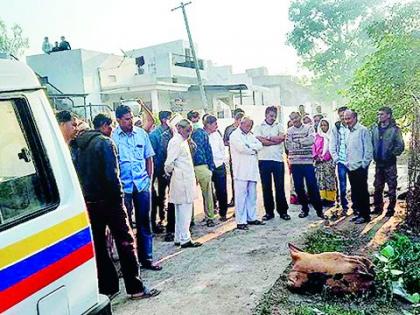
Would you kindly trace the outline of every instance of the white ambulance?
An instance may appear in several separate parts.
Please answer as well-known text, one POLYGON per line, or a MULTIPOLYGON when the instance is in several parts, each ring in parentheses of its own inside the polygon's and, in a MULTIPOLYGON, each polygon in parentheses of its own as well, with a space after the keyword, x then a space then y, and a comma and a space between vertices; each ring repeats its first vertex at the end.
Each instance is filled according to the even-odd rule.
POLYGON ((44 90, 33 71, 23 63, 13 60, 0 58, 0 313, 24 315, 41 314, 112 314, 109 299, 98 293, 96 269, 91 231, 80 186, 67 148, 44 90))

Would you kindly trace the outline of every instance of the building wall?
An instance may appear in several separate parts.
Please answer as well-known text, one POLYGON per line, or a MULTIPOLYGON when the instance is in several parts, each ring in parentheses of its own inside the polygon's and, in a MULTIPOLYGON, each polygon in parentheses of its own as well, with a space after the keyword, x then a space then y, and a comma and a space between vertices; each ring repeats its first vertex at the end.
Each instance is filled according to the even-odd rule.
POLYGON ((85 93, 85 86, 83 78, 82 60, 81 55, 81 50, 73 50, 56 52, 49 54, 44 54, 29 56, 26 59, 28 65, 37 73, 41 76, 45 76, 48 77, 48 81, 59 89, 64 93, 79 94, 85 93))

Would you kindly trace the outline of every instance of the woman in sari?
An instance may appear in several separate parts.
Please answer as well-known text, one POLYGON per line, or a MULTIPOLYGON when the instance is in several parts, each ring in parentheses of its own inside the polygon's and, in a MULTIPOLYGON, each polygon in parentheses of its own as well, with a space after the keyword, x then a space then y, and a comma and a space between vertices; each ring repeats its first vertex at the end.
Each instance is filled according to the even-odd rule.
POLYGON ((329 122, 325 119, 321 119, 318 130, 315 137, 315 141, 313 147, 313 153, 316 169, 316 175, 319 187, 321 198, 324 206, 334 206, 336 197, 336 191, 335 166, 329 151, 329 143, 331 136, 330 127, 329 122))

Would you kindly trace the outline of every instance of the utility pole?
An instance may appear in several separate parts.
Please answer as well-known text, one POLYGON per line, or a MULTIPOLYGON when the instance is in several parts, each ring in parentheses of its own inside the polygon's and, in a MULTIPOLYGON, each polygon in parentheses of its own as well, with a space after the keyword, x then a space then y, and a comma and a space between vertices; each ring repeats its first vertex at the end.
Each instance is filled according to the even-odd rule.
POLYGON ((189 40, 191 50, 195 67, 196 74, 199 88, 203 105, 204 111, 206 112, 208 111, 208 107, 207 100, 201 76, 198 62, 191 33, 189 26, 189 25, 185 8, 188 5, 192 3, 191 1, 186 3, 181 2, 179 6, 171 10, 172 12, 178 9, 182 9, 185 25, 187 32, 189 40))

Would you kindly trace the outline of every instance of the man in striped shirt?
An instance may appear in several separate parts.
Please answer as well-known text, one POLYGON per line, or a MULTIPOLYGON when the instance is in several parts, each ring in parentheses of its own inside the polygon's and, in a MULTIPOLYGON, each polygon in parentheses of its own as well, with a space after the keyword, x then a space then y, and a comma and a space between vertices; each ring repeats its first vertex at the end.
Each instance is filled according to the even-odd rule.
POLYGON ((314 142, 314 128, 310 125, 303 125, 300 113, 296 112, 292 112, 289 117, 293 124, 287 131, 286 146, 289 152, 289 159, 296 192, 298 196, 299 202, 302 206, 302 210, 298 217, 302 218, 307 217, 309 212, 309 202, 306 195, 304 181, 306 181, 306 185, 309 193, 310 201, 316 211, 319 218, 324 218, 322 205, 314 168, 313 163, 312 146, 314 142))

